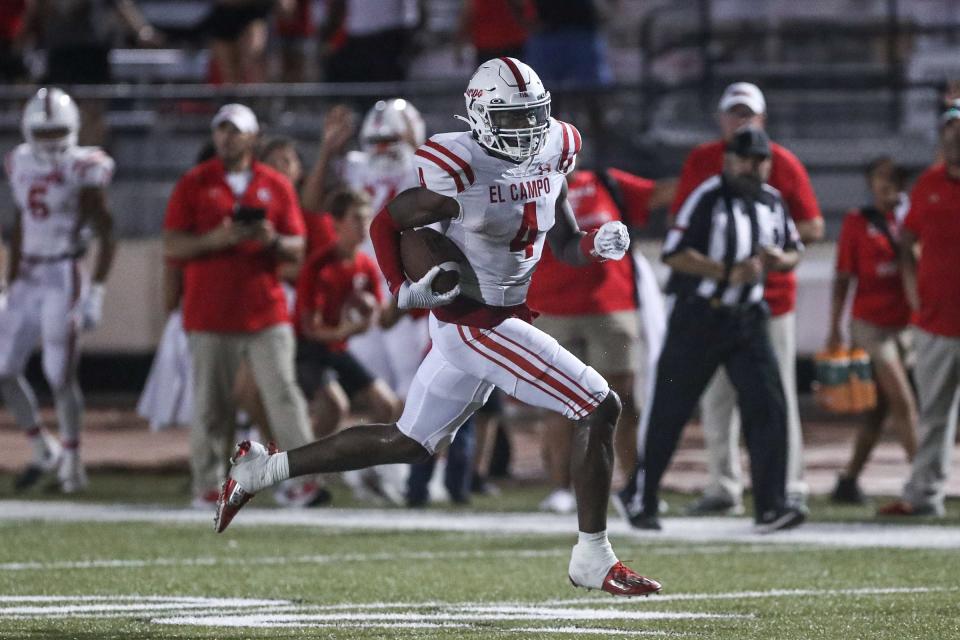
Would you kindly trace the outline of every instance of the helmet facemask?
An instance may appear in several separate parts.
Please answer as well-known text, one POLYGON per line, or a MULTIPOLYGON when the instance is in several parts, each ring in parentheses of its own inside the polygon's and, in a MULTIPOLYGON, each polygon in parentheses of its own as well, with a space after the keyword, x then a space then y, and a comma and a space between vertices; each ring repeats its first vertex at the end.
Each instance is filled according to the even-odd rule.
POLYGON ((33 152, 37 157, 49 161, 55 161, 71 148, 77 144, 77 134, 66 127, 35 127, 30 129, 27 138, 33 152))
POLYGON ((523 104, 496 104, 496 100, 486 104, 475 102, 470 106, 469 111, 474 127, 479 143, 495 153, 517 163, 525 161, 540 152, 546 142, 550 115, 550 98, 549 93, 539 100, 523 104))

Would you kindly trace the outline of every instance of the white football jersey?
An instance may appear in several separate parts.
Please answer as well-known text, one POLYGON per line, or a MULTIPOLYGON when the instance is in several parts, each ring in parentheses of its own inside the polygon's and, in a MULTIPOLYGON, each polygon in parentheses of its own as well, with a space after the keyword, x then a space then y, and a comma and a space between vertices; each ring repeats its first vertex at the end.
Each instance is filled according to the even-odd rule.
POLYGON ((80 254, 85 247, 86 239, 79 218, 79 193, 85 187, 102 188, 108 186, 112 178, 115 163, 100 147, 72 147, 54 163, 38 158, 27 143, 18 146, 7 155, 5 165, 16 205, 21 214, 22 241, 21 250, 25 256, 52 258, 80 254))
POLYGON ((401 192, 416 185, 413 169, 413 154, 391 161, 383 161, 372 158, 367 152, 354 150, 347 153, 342 170, 344 183, 351 189, 364 192, 371 198, 371 206, 374 214, 378 213, 382 208, 401 192))
POLYGON ((456 219, 436 226, 462 250, 476 274, 476 283, 471 274, 460 274, 463 294, 493 306, 510 306, 523 303, 536 265, 541 256, 546 234, 555 222, 555 205, 568 173, 573 170, 582 139, 574 126, 551 118, 547 140, 538 154, 520 165, 491 156, 473 138, 469 131, 434 135, 416 151, 415 167, 419 184, 433 191, 457 199, 462 212, 456 219))

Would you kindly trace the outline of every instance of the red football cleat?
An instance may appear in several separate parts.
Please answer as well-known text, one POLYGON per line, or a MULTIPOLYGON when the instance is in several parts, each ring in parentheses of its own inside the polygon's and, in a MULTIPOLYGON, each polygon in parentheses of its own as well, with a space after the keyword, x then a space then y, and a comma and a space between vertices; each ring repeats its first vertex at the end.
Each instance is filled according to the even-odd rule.
POLYGON ((277 453, 278 449, 273 443, 269 443, 267 449, 258 443, 244 441, 238 444, 237 449, 231 459, 232 467, 222 486, 217 503, 214 521, 214 528, 217 533, 223 532, 229 525, 238 512, 255 494, 251 473, 243 473, 245 466, 257 466, 265 461, 268 456, 277 453), (238 474, 244 478, 243 486, 237 478, 238 474))
MULTIPOLYGON (((642 596, 648 596, 653 593, 659 592, 662 588, 661 584, 654 580, 640 575, 619 561, 611 567, 603 581, 600 589, 615 596, 631 597, 642 596)), ((590 588, 576 583, 571 576, 569 581, 576 587, 590 588)))

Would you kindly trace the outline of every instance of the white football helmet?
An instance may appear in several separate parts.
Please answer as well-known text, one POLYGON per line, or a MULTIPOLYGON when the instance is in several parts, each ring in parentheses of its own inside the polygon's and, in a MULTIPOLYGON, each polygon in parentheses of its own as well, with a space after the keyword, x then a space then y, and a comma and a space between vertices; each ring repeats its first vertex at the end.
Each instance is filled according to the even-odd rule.
POLYGON ((76 145, 80 126, 80 117, 79 110, 75 102, 69 95, 59 88, 41 88, 27 103, 23 112, 21 124, 22 134, 36 156, 52 160, 76 145), (63 132, 62 136, 38 138, 35 134, 42 131, 63 132))
POLYGON ((397 159, 412 153, 426 141, 426 130, 424 121, 419 112, 410 102, 399 98, 377 101, 365 116, 360 129, 360 147, 375 161, 381 159, 390 160, 397 159))
POLYGON ((509 57, 499 57, 481 64, 472 77, 465 92, 465 100, 468 118, 460 118, 468 123, 477 142, 494 153, 519 163, 536 155, 545 144, 549 127, 551 97, 534 70, 523 62, 509 57))

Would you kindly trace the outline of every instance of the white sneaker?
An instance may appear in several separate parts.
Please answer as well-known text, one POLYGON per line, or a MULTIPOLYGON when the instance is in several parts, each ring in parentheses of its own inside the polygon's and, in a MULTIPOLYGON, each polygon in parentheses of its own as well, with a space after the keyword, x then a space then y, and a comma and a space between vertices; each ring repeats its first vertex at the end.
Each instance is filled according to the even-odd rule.
POLYGON ((576 498, 570 490, 564 489, 556 489, 547 496, 539 505, 539 510, 547 512, 551 512, 559 514, 565 514, 574 513, 577 508, 576 498))
POLYGON ((63 453, 62 459, 58 471, 58 480, 60 484, 61 492, 65 494, 71 494, 83 491, 88 486, 88 479, 84 468, 77 451, 72 450, 63 453))

